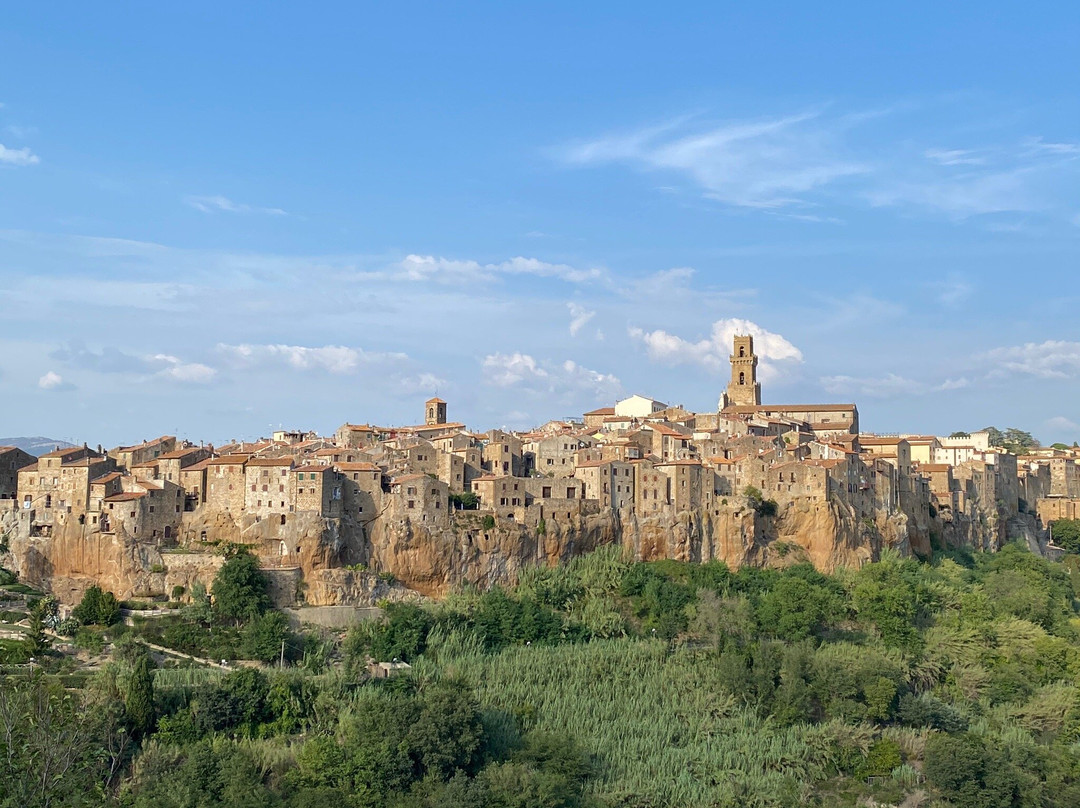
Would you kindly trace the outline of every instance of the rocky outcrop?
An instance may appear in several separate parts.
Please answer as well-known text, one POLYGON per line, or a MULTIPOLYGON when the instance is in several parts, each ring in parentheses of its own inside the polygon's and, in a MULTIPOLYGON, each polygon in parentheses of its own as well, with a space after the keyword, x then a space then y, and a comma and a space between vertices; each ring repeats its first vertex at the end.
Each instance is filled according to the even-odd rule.
MULTIPOLYGON (((540 530, 506 519, 495 519, 480 512, 456 512, 439 524, 403 520, 363 523, 298 514, 285 525, 275 521, 197 511, 186 516, 180 537, 170 547, 140 541, 122 532, 103 534, 70 521, 47 539, 18 535, 17 523, 6 515, 10 552, 0 563, 14 567, 25 580, 51 590, 62 602, 73 603, 94 582, 124 598, 168 597, 181 588, 188 594, 196 583, 209 587, 223 559, 219 547, 228 543, 244 543, 260 556, 271 580, 275 603, 320 606, 366 605, 421 596, 440 597, 463 585, 481 588, 513 583, 525 567, 556 565, 606 544, 620 543, 634 559, 653 560, 669 558, 692 562, 723 561, 731 567, 781 565, 807 560, 823 571, 860 566, 879 557, 885 547, 910 556, 917 535, 902 511, 880 512, 873 518, 857 518, 854 509, 840 501, 794 500, 784 503, 774 515, 762 515, 741 501, 712 511, 640 516, 633 512, 580 514, 564 521, 552 519, 540 530)), ((946 526, 934 519, 923 530, 970 530, 970 526, 946 526)))

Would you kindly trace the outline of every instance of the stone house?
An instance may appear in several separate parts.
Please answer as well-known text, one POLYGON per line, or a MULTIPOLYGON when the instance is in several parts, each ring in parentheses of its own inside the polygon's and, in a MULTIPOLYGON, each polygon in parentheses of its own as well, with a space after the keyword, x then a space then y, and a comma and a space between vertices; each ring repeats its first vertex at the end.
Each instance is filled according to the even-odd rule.
POLYGON ((671 501, 671 481, 667 473, 647 460, 633 462, 634 471, 635 511, 640 517, 666 510, 671 501))
POLYGON ((236 517, 244 510, 246 499, 246 479, 245 466, 251 455, 243 454, 231 454, 206 460, 206 476, 204 501, 207 507, 215 510, 230 512, 236 517))
POLYGON ((370 521, 378 516, 383 498, 383 472, 377 465, 366 462, 359 463, 343 463, 336 465, 342 482, 343 500, 343 512, 363 522, 370 521))
POLYGON ((483 443, 482 458, 482 469, 486 474, 495 475, 524 476, 524 466, 521 440, 514 435, 501 430, 495 429, 486 433, 483 443))
POLYGON ((178 449, 161 455, 157 460, 159 478, 181 486, 181 471, 195 464, 212 456, 211 448, 207 446, 191 446, 178 449))
POLYGON ((566 477, 574 475, 575 452, 592 447, 597 441, 585 434, 564 433, 555 435, 535 436, 523 443, 524 472, 523 476, 530 476, 533 472, 545 476, 566 477))
POLYGON ((309 464, 291 469, 290 474, 295 491, 294 498, 296 512, 313 512, 328 518, 341 518, 343 511, 343 497, 342 486, 338 478, 338 473, 330 466, 309 464))
POLYGON ((69 516, 78 518, 86 513, 89 506, 91 481, 115 469, 116 461, 84 446, 58 450, 42 455, 36 464, 25 466, 18 470, 18 496, 22 517, 28 522, 27 528, 31 536, 47 534, 53 525, 65 523, 69 516))
POLYGON ((19 448, 10 446, 0 446, 0 500, 16 500, 18 489, 18 471, 23 468, 34 465, 38 459, 19 448))
POLYGON ((129 471, 133 466, 158 459, 161 455, 172 452, 176 449, 176 438, 172 436, 161 436, 161 437, 135 445, 117 447, 109 451, 108 456, 113 458, 119 467, 129 471))
POLYGON ((599 501, 600 510, 620 510, 634 505, 634 466, 629 461, 597 460, 580 464, 575 469, 574 476, 584 482, 584 495, 587 499, 599 501))
MULTIPOLYGON (((703 476, 703 467, 699 459, 678 459, 655 464, 654 469, 666 475, 670 481, 669 486, 670 502, 676 512, 691 511, 709 507, 705 500, 702 484, 703 476)), ((710 500, 712 495, 712 485, 706 489, 710 500)))
POLYGON ((390 481, 390 519, 407 520, 433 526, 442 526, 448 524, 450 509, 448 484, 425 474, 407 474, 390 481))
POLYGON ((244 507, 246 512, 253 515, 259 520, 266 518, 277 518, 280 524, 285 524, 287 514, 295 511, 295 490, 290 472, 295 466, 294 458, 287 456, 282 457, 258 457, 249 459, 245 465, 244 473, 245 477, 244 484, 245 490, 244 507))
POLYGON ((356 425, 345 423, 334 434, 334 443, 338 446, 344 448, 361 449, 373 447, 380 439, 377 430, 368 424, 356 425))
POLYGON ((689 458, 695 451, 692 444, 692 433, 684 427, 676 427, 669 424, 648 422, 642 425, 641 432, 651 436, 650 452, 665 461, 689 458))
POLYGON ((596 430, 601 429, 605 418, 615 415, 615 407, 603 407, 584 413, 583 418, 584 426, 589 430, 596 430))

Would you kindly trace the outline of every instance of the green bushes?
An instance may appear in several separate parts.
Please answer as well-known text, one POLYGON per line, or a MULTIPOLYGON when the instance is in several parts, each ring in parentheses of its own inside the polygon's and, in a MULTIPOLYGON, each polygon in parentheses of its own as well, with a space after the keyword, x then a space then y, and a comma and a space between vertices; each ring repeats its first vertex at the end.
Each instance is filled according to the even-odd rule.
POLYGON ((84 625, 91 625, 110 626, 120 621, 120 605, 113 593, 104 591, 100 587, 93 585, 86 590, 82 599, 72 612, 72 617, 84 625))

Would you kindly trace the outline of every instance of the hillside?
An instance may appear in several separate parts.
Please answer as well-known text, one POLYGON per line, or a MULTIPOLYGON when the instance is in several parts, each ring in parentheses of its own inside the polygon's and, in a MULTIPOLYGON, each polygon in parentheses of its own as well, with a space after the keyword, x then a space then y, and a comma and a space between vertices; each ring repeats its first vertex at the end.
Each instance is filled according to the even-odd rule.
POLYGON ((75 445, 71 443, 57 439, 40 436, 28 437, 0 437, 0 446, 14 446, 36 457, 58 448, 69 448, 75 445))
MULTIPOLYGON (((135 620, 134 628, 92 626, 119 618, 116 602, 97 592, 75 612, 87 626, 69 626, 77 653, 36 650, 46 678, 11 677, 0 688, 0 715, 11 718, 14 754, 0 756, 0 802, 33 806, 47 747, 61 752, 72 768, 49 792, 50 805, 198 806, 302 806, 591 808, 877 806, 972 808, 1080 805, 1080 621, 1076 596, 1080 557, 1049 563, 1011 544, 996 554, 959 552, 927 564, 885 553, 881 561, 827 575, 800 563, 783 570, 676 562, 630 563, 617 548, 605 548, 557 568, 533 570, 512 590, 458 591, 441 602, 386 604, 384 619, 360 623, 345 635, 308 630, 294 635, 269 602, 253 558, 241 550, 227 560, 214 583, 212 607, 200 590, 193 605, 135 620), (204 658, 266 660, 262 668, 181 667, 142 642, 204 658), (412 667, 390 679, 372 678, 369 661, 406 661, 412 667), (83 689, 48 697, 52 673, 83 689)), ((22 646, 3 646, 11 664, 22 646)))

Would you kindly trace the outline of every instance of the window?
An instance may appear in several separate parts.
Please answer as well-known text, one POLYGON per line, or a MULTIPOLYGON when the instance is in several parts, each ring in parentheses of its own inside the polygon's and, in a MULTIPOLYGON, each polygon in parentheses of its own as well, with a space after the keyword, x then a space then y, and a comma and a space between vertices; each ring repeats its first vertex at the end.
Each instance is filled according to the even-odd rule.
POLYGON ((415 508, 415 504, 414 500, 408 500, 407 504, 407 508, 409 509, 413 509, 415 508))
POLYGON ((575 497, 575 493, 576 489, 572 488, 567 488, 567 494, 566 498, 569 499, 574 499, 575 497))
POLYGON ((745 374, 744 372, 740 372, 739 377, 739 385, 744 385, 745 383, 745 374))

